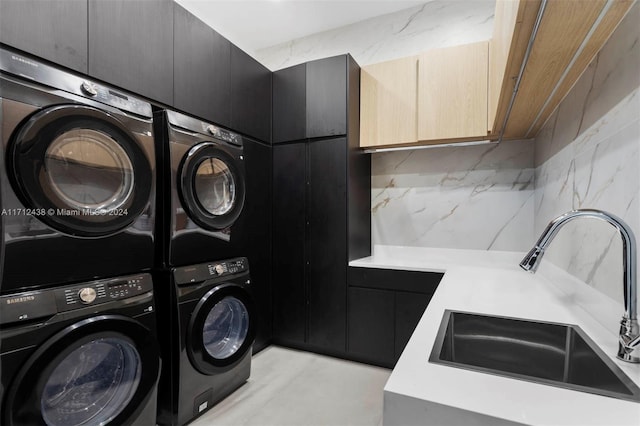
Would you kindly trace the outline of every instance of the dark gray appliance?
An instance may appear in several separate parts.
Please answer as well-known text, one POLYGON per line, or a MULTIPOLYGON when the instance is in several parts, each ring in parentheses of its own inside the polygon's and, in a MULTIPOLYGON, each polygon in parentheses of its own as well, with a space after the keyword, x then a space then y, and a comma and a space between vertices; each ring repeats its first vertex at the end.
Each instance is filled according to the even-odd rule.
POLYGON ((249 264, 246 258, 236 258, 230 260, 173 268, 165 278, 171 291, 157 292, 159 307, 163 312, 159 317, 159 328, 167 331, 160 336, 160 344, 164 363, 159 388, 158 413, 158 425, 184 425, 200 415, 241 386, 250 377, 252 346, 255 335, 255 310, 250 288, 249 264))
POLYGON ((169 266, 181 266, 245 255, 244 244, 247 240, 244 209, 245 201, 245 171, 243 151, 243 138, 239 135, 209 123, 169 110, 156 115, 157 124, 162 122, 162 135, 158 138, 165 160, 162 166, 162 185, 170 190, 168 197, 162 204, 162 211, 166 221, 163 226, 164 265, 169 266))
POLYGON ((118 90, 62 70, 22 54, 2 48, 0 52, 0 108, 2 120, 2 148, 4 159, 0 164, 2 227, 5 246, 3 279, 0 293, 7 294, 25 290, 150 270, 154 261, 155 179, 155 155, 151 105, 118 90))
POLYGON ((0 390, 1 412, 0 423, 7 426, 30 425, 64 426, 87 425, 154 425, 156 419, 157 387, 161 365, 156 336, 155 309, 151 275, 140 274, 0 296, 0 343, 1 385, 0 390))

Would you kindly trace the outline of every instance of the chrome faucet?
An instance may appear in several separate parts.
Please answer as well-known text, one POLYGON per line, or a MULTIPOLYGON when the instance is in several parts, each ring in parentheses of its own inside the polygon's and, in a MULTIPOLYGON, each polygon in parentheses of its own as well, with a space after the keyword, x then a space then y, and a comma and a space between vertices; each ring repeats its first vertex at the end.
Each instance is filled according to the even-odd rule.
POLYGON ((560 229, 564 224, 576 218, 583 217, 600 219, 614 226, 621 235, 623 244, 623 274, 624 312, 621 322, 617 357, 625 362, 640 363, 640 331, 637 318, 637 256, 635 236, 627 224, 615 215, 600 210, 582 209, 568 212, 551 221, 538 240, 535 246, 523 259, 519 265, 526 271, 535 272, 539 261, 543 258, 544 252, 560 229))

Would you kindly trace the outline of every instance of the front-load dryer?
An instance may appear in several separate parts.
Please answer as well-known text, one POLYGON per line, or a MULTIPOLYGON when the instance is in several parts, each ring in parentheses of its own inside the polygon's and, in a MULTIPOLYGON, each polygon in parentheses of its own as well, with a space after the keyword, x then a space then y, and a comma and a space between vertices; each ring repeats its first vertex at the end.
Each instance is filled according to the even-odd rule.
POLYGON ((168 331, 161 335, 159 341, 164 364, 159 386, 158 413, 158 425, 184 425, 203 413, 245 383, 250 376, 252 349, 255 333, 255 307, 252 299, 249 268, 247 258, 236 258, 230 260, 173 268, 167 277, 172 291, 157 292, 159 309, 163 309, 162 314, 158 316, 159 328, 168 331))
POLYGON ((135 273, 151 269, 154 263, 155 169, 156 160, 153 133, 152 112, 150 104, 123 92, 51 66, 27 56, 0 48, 0 103, 2 122, 1 136, 4 161, 0 162, 2 228, 5 246, 1 295, 33 288, 41 288, 77 281, 135 273))
POLYGON ((176 112, 167 110, 156 115, 157 133, 161 135, 158 139, 165 160, 161 166, 163 172, 162 185, 170 191, 162 204, 162 209, 165 220, 162 234, 164 238, 164 266, 180 266, 246 255, 244 248, 247 240, 246 216, 244 211, 245 199, 245 172, 242 136, 222 128, 176 112))
POLYGON ((156 336, 155 309, 151 276, 147 274, 133 275, 0 296, 0 325, 1 403, 0 424, 7 426, 31 425, 66 426, 93 425, 154 425, 156 420, 157 388, 161 365, 156 336))

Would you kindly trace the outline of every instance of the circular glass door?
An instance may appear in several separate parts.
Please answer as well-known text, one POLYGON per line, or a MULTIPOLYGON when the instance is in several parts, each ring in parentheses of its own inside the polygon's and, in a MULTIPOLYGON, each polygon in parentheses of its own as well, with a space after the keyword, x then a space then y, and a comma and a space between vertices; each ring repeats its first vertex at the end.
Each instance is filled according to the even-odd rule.
POLYGON ((211 230, 222 230, 232 225, 241 213, 244 203, 245 192, 243 178, 236 159, 217 144, 210 142, 203 142, 191 148, 184 158, 180 168, 178 185, 183 206, 190 218, 201 227, 211 230))
POLYGON ((246 306, 238 299, 232 296, 227 296, 215 304, 205 319, 202 331, 203 345, 208 354, 215 359, 224 360, 235 354, 245 341, 248 333, 249 325, 249 315, 246 306))
POLYGON ((200 300, 193 311, 187 332, 188 345, 188 355, 193 365, 201 372, 205 374, 214 374, 232 367, 238 361, 249 352, 255 336, 254 313, 254 304, 248 291, 242 287, 234 284, 223 284, 207 292, 200 300))
POLYGON ((129 404, 139 385, 142 370, 140 356, 134 345, 123 339, 105 338, 91 341, 74 350, 61 361, 45 381, 41 399, 41 413, 46 424, 50 426, 63 426, 93 424, 98 425, 106 424, 111 421, 129 404))
POLYGON ((25 425, 78 426, 116 424, 128 424, 150 397, 157 383, 160 370, 159 350, 154 336, 144 325, 132 319, 115 315, 100 315, 79 321, 65 328, 37 347, 34 353, 26 360, 5 392, 3 425, 11 426, 25 425))
POLYGON ((55 229, 73 235, 95 237, 112 234, 129 226, 148 206, 153 180, 152 171, 149 160, 135 138, 116 118, 105 112, 89 107, 72 105, 55 107, 38 112, 28 120, 12 140, 9 157, 9 168, 18 193, 26 207, 38 211, 37 217, 55 229))

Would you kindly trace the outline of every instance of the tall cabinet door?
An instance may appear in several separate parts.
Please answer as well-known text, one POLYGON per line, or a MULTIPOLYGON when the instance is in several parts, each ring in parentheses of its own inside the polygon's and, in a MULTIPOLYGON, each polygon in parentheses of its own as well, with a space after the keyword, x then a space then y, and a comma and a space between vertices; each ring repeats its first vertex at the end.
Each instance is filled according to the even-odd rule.
POLYGON ((170 0, 133 1, 129 0, 89 0, 88 18, 89 38, 89 75, 152 99, 171 105, 173 101, 173 22, 174 2, 170 0))
POLYGON ((271 71, 236 46, 232 45, 231 50, 231 128, 238 131, 249 135, 265 142, 271 142, 272 80, 271 71))
POLYGON ((174 17, 174 107, 220 125, 228 127, 230 123, 230 55, 231 43, 203 22, 176 3, 174 17))
POLYGON ((0 5, 0 42, 85 74, 87 73, 87 0, 57 0, 53 1, 31 0, 1 0, 0 5))
POLYGON ((307 208, 308 223, 307 228, 308 293, 309 317, 308 343, 326 349, 344 352, 346 347, 346 322, 347 226, 347 147, 345 138, 338 138, 308 143, 308 170, 309 186, 307 208))
POLYGON ((273 268, 274 336, 278 341, 291 344, 301 344, 305 342, 306 316, 305 264, 305 198, 306 186, 305 171, 306 143, 278 145, 273 146, 273 186, 274 190, 273 203, 273 268))

